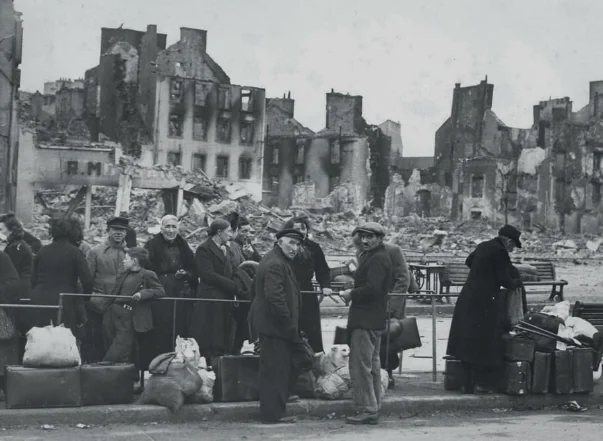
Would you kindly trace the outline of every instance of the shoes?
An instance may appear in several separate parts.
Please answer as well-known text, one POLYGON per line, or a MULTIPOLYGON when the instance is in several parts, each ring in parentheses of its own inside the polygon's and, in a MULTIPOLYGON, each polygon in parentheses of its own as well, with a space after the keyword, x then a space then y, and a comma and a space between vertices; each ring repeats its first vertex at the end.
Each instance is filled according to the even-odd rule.
POLYGON ((290 403, 298 402, 300 399, 301 398, 297 395, 290 395, 287 402, 290 403))
POLYGON ((484 395, 487 394, 493 394, 494 392, 494 391, 488 388, 483 387, 478 385, 475 385, 474 390, 474 394, 484 395))
POLYGON ((346 418, 346 423, 350 424, 361 425, 374 425, 378 423, 378 414, 374 413, 362 412, 354 416, 350 416, 346 418))
POLYGON ((294 416, 289 416, 287 417, 283 417, 276 420, 267 421, 263 421, 263 424, 289 424, 296 423, 298 419, 294 416))
POLYGON ((388 389, 393 389, 395 386, 395 381, 393 377, 389 377, 388 382, 388 389))

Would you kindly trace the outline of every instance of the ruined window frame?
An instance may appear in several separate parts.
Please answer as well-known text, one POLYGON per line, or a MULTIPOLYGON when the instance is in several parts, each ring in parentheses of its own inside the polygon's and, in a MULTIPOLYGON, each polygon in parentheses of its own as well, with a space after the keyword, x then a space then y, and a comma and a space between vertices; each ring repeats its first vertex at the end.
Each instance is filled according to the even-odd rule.
POLYGON ((252 113, 254 109, 253 110, 254 100, 254 93, 253 89, 249 88, 242 88, 241 90, 240 103, 242 112, 252 113))
POLYGON ((603 151, 594 151, 593 154, 593 173, 600 172, 601 172, 601 166, 603 163, 603 151))
POLYGON ((174 103, 179 104, 183 102, 184 94, 184 83, 183 79, 179 78, 170 78, 170 103, 174 103), (178 85, 180 87, 174 87, 178 85))
POLYGON ((230 118, 222 115, 217 117, 216 122, 216 141, 222 143, 230 143, 232 136, 232 122, 230 118), (222 124, 227 123, 227 130, 222 130, 222 124))
POLYGON ((599 182, 591 182, 592 188, 592 198, 591 196, 592 204, 595 206, 600 204, 602 200, 602 184, 599 182))
POLYGON ((254 145, 254 122, 252 121, 241 120, 239 127, 239 133, 240 143, 244 145, 254 145), (243 135, 246 131, 249 135, 247 139, 243 139, 243 135))
POLYGON ((171 110, 168 115, 168 137, 173 138, 183 138, 184 120, 184 115, 179 111, 171 110), (176 126, 176 121, 178 123, 176 126))
POLYGON ((200 170, 204 172, 206 172, 207 162, 207 154, 201 153, 194 153, 192 154, 191 163, 191 170, 194 171, 200 170), (196 166, 196 165, 197 160, 200 164, 200 166, 196 166))
POLYGON ((182 166, 182 152, 180 151, 169 151, 167 152, 166 161, 167 165, 176 166, 182 166))
POLYGON ((209 127, 210 122, 209 118, 203 115, 198 114, 193 116, 193 120, 192 135, 193 140, 202 141, 207 141, 208 137, 209 127), (201 135, 198 134, 196 128, 199 125, 198 120, 202 121, 202 131, 201 135))
POLYGON ((232 103, 232 93, 230 87, 226 87, 220 86, 218 90, 218 110, 230 110, 232 103))
POLYGON ((471 185, 470 194, 471 198, 477 199, 481 199, 485 197, 485 185, 486 181, 485 176, 484 174, 472 174, 471 177, 471 185), (477 197, 475 190, 477 189, 477 185, 474 182, 481 179, 480 193, 482 193, 478 196, 477 197))
POLYGON ((342 150, 340 141, 336 139, 329 141, 329 145, 330 151, 329 149, 330 159, 330 163, 336 165, 341 164, 341 152, 342 150))
POLYGON ((272 145, 271 148, 271 164, 274 165, 279 165, 280 161, 280 146, 278 145, 272 145))
POLYGON ((270 181, 270 185, 271 193, 276 194, 278 194, 280 191, 280 181, 278 176, 271 176, 270 181))
POLYGON ((239 156, 239 180, 250 180, 252 175, 253 167, 253 159, 248 156, 239 156))
POLYGON ((296 160, 295 164, 297 165, 301 165, 305 163, 305 153, 306 148, 305 143, 298 143, 296 146, 297 150, 296 151, 296 160))
POLYGON ((210 86, 206 84, 199 81, 194 82, 194 106, 203 108, 207 106, 207 100, 209 93, 210 86))
POLYGON ((216 177, 222 179, 228 179, 229 175, 230 161, 230 157, 227 155, 223 155, 221 154, 216 156, 216 177), (220 173, 221 165, 223 165, 223 167, 224 173, 220 173), (223 164, 221 164, 221 161, 223 161, 223 164))
POLYGON ((302 184, 306 182, 306 179, 304 174, 302 173, 300 174, 296 174, 294 177, 294 184, 302 184))

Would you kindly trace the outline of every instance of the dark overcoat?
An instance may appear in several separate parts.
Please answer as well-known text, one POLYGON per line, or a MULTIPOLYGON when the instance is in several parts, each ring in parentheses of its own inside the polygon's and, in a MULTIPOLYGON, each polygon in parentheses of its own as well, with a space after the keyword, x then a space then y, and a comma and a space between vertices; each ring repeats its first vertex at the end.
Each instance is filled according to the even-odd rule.
MULTIPOLYGON (((196 339, 202 354, 216 356, 230 353, 234 341, 235 323, 231 312, 233 304, 225 302, 195 302, 190 325, 190 335, 196 339)), ((196 249, 195 258, 199 280, 197 298, 233 300, 237 292, 236 284, 233 280, 233 267, 230 259, 210 237, 196 249)))
POLYGON ((19 276, 21 283, 20 289, 18 294, 20 298, 29 298, 31 293, 31 281, 33 262, 33 252, 27 243, 22 239, 9 237, 8 243, 4 251, 10 258, 19 276))
MULTIPOLYGON (((300 251, 293 261, 292 266, 298 282, 301 292, 313 291, 312 279, 315 277, 321 288, 330 288, 331 284, 330 270, 324 254, 319 244, 307 238, 302 244, 300 251)), ((300 328, 306 335, 310 345, 315 352, 322 352, 323 350, 320 307, 317 295, 309 294, 301 294, 300 323, 300 328)))
POLYGON ((249 315, 250 324, 254 334, 280 338, 295 342, 299 342, 300 298, 300 289, 290 262, 286 257, 278 245, 271 250, 260 261, 254 281, 254 296, 249 315))
POLYGON ((355 276, 354 288, 350 291, 351 303, 349 311, 347 328, 351 330, 358 329, 383 331, 386 327, 386 317, 388 293, 392 284, 392 263, 384 246, 380 245, 375 248, 362 254, 355 276))
MULTIPOLYGON (((4 252, 0 250, 0 302, 5 304, 18 303, 20 288, 21 283, 17 272, 9 256, 4 252)), ((12 308, 6 308, 5 311, 10 318, 14 321, 17 318, 16 309, 12 308)), ((3 372, 0 372, 0 376, 2 376, 3 372)))
MULTIPOLYGON (((42 247, 34 259, 34 267, 32 277, 32 287, 31 304, 48 305, 57 305, 59 300, 59 293, 77 293, 77 281, 81 282, 83 293, 92 293, 92 277, 83 253, 66 238, 55 239, 51 244, 42 247)), ((78 324, 85 320, 85 314, 84 299, 80 297, 64 297, 63 319, 65 326, 73 329, 78 324)), ((56 326, 56 311, 52 310, 27 311, 27 326, 46 326, 52 320, 56 326)))
POLYGON ((468 277, 461 291, 455 307, 448 342, 447 354, 465 362, 486 367, 495 367, 501 364, 503 360, 503 344, 502 340, 503 328, 498 304, 498 297, 502 287, 512 289, 518 288, 522 285, 519 279, 513 277, 513 267, 508 253, 500 239, 495 238, 478 245, 476 249, 466 258, 466 264, 470 269, 468 277))

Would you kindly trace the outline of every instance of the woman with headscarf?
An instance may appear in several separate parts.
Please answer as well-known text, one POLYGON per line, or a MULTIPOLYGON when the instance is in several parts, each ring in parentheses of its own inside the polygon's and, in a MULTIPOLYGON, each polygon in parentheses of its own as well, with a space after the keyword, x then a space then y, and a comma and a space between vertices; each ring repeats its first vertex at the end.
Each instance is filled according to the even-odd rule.
MULTIPOLYGON (((160 225, 161 231, 146 242, 145 247, 149 253, 149 269, 156 273, 165 291, 165 296, 178 298, 191 297, 197 287, 197 279, 194 255, 188 243, 179 233, 179 219, 173 215, 166 215, 161 220, 160 225)), ((173 351, 176 336, 188 337, 188 313, 192 306, 189 302, 177 302, 176 311, 175 334, 173 335, 173 326, 174 302, 165 301, 151 303, 153 322, 153 328, 149 343, 152 347, 140 351, 142 355, 147 352, 143 358, 149 358, 148 363, 157 355, 173 351)))
MULTIPOLYGON (((199 282, 197 293, 198 298, 222 300, 234 300, 238 293, 237 287, 233 279, 234 270, 230 252, 227 244, 232 238, 232 229, 228 220, 218 219, 211 223, 208 231, 209 237, 196 250, 195 259, 199 282)), ((193 315, 190 326, 191 334, 196 340, 199 346, 201 354, 205 356, 209 365, 213 364, 213 358, 232 353, 236 324, 232 314, 232 304, 227 302, 201 302, 195 302, 193 315)))
POLYGON ((24 239, 24 231, 20 222, 14 217, 5 217, 0 223, 0 232, 6 236, 7 244, 4 251, 10 258, 20 278, 20 283, 19 298, 29 298, 31 291, 31 280, 33 261, 33 253, 31 249, 24 239))
MULTIPOLYGON (((286 222, 284 229, 294 229, 299 231, 303 234, 304 238, 297 255, 292 262, 295 274, 301 291, 314 291, 312 280, 315 275, 323 295, 328 295, 332 294, 331 285, 330 269, 320 245, 308 238, 310 227, 308 219, 304 217, 296 217, 286 222)), ((321 319, 318 295, 302 294, 302 303, 300 313, 300 329, 305 335, 311 347, 316 353, 324 351, 322 339, 321 319)))

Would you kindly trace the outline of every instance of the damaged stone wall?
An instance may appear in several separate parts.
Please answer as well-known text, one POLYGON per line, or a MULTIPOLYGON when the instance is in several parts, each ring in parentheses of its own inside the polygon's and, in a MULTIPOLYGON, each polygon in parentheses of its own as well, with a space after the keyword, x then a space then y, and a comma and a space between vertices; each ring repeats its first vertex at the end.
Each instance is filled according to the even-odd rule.
POLYGON ((387 216, 404 217, 414 213, 421 217, 449 217, 452 200, 451 188, 444 186, 440 186, 430 171, 424 171, 416 169, 409 172, 405 170, 405 177, 399 173, 395 173, 392 178, 392 182, 388 187, 384 196, 384 212, 387 216))

